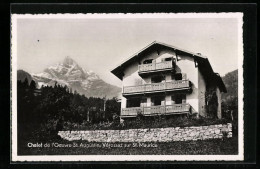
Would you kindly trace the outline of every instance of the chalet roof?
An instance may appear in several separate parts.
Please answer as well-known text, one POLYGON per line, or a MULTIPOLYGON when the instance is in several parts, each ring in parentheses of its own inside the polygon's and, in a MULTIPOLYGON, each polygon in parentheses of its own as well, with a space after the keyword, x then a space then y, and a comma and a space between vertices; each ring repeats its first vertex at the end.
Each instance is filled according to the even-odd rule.
POLYGON ((217 82, 219 87, 222 92, 226 92, 226 88, 221 78, 218 74, 214 72, 206 56, 201 55, 201 54, 188 51, 177 47, 160 42, 156 41, 153 41, 153 42, 133 55, 131 56, 122 63, 112 70, 111 69, 111 73, 112 73, 120 79, 122 80, 123 74, 124 69, 132 63, 137 61, 144 56, 143 54, 148 51, 155 50, 166 49, 173 50, 177 55, 180 54, 187 54, 195 59, 198 63, 199 67, 201 67, 201 69, 207 77, 213 80, 213 79, 217 82))
POLYGON ((217 84, 217 85, 220 89, 221 92, 227 93, 227 91, 224 83, 222 79, 218 73, 215 73, 216 77, 215 77, 217 84))

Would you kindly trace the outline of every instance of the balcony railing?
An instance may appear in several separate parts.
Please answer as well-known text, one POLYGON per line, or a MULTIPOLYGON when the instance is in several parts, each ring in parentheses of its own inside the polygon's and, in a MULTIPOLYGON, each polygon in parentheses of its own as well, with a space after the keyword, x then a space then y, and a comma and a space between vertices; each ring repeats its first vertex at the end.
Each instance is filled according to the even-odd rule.
POLYGON ((167 69, 169 69, 173 68, 173 61, 163 61, 165 62, 154 63, 146 64, 138 65, 138 69, 139 73, 153 71, 167 69))
POLYGON ((162 91, 173 90, 189 88, 190 86, 189 80, 177 80, 175 81, 168 82, 154 83, 141 85, 135 86, 127 86, 123 87, 123 95, 135 94, 146 93, 154 92, 158 91, 162 91))
POLYGON ((139 113, 145 116, 162 115, 178 114, 185 113, 189 113, 190 111, 190 105, 188 104, 172 104, 174 105, 157 106, 143 107, 139 107, 123 108, 121 112, 121 116, 124 117, 130 116, 128 117, 134 117, 138 115, 139 113))

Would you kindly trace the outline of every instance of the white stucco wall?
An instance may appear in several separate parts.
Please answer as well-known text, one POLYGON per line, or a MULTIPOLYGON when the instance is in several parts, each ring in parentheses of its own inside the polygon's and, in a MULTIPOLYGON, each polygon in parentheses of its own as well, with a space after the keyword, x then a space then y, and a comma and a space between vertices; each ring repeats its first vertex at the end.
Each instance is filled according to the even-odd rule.
POLYGON ((220 120, 222 118, 221 105, 221 92, 219 88, 217 86, 216 91, 216 92, 218 99, 218 105, 217 116, 220 120))
POLYGON ((199 113, 200 115, 205 117, 206 115, 206 109, 205 96, 206 88, 206 84, 205 80, 200 71, 199 69, 198 74, 199 90, 198 90, 199 106, 199 113))
POLYGON ((124 108, 126 108, 126 101, 127 101, 125 97, 122 96, 121 105, 121 109, 124 108))
POLYGON ((139 85, 136 83, 145 83, 144 79, 141 78, 138 74, 138 64, 137 62, 135 63, 130 66, 129 66, 125 69, 123 78, 122 83, 123 86, 132 86, 139 85))
POLYGON ((193 109, 192 111, 193 113, 198 112, 199 112, 199 108, 198 93, 198 69, 199 68, 195 67, 194 59, 189 56, 180 55, 180 59, 176 64, 178 68, 181 73, 186 73, 188 81, 189 79, 192 85, 192 93, 186 95, 186 102, 190 104, 191 105, 193 109))
MULTIPOLYGON (((195 67, 194 60, 193 58, 189 56, 185 56, 181 55, 179 61, 177 61, 178 70, 182 72, 179 73, 186 73, 188 80, 190 80, 192 84, 192 92, 191 94, 187 94, 186 99, 186 103, 188 103, 192 106, 193 110, 193 112, 198 112, 199 110, 198 90, 199 84, 198 80, 199 76, 198 73, 198 69, 199 68, 195 67)), ((135 63, 131 65, 133 66, 129 66, 125 69, 123 78, 122 83, 123 86, 131 86, 149 83, 151 83, 151 77, 147 77, 143 79, 138 75, 138 62, 135 63)), ((140 61, 142 64, 144 60, 148 59, 152 59, 156 60, 156 63, 161 62, 162 58, 173 57, 177 58, 176 57, 175 53, 173 51, 167 50, 163 50, 165 51, 160 51, 158 56, 157 51, 151 52, 141 59, 140 61)), ((126 98, 122 97, 121 108, 126 108, 126 98)), ((172 103, 171 98, 171 96, 166 96, 165 101, 166 99, 166 104, 169 105, 172 103)), ((166 74, 166 81, 171 81, 171 74, 166 74)), ((147 99, 147 106, 150 106, 151 102, 151 98, 149 96, 147 99)))

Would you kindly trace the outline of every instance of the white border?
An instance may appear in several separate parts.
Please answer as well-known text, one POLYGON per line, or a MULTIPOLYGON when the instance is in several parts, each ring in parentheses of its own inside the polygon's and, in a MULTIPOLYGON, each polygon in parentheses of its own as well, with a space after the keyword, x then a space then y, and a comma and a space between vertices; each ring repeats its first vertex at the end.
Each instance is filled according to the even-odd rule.
POLYGON ((11 134, 12 138, 11 143, 12 143, 11 150, 11 162, 24 161, 32 161, 36 162, 41 161, 239 161, 244 160, 244 141, 243 106, 244 108, 243 99, 244 95, 243 93, 244 89, 243 84, 243 41, 242 37, 243 29, 242 30, 243 23, 242 19, 243 17, 243 13, 176 13, 178 14, 170 13, 161 13, 125 14, 119 13, 121 14, 42 14, 38 15, 26 14, 21 15, 15 14, 11 15, 11 62, 11 68, 12 87, 11 94, 12 98, 11 103, 12 104, 11 111, 11 134), (234 18, 238 19, 238 81, 238 128, 239 141, 238 144, 239 150, 238 148, 239 154, 237 155, 60 155, 52 156, 54 155, 20 156, 17 155, 17 85, 17 38, 17 19, 22 19, 38 19, 42 18, 55 19, 100 19, 123 18, 234 18))

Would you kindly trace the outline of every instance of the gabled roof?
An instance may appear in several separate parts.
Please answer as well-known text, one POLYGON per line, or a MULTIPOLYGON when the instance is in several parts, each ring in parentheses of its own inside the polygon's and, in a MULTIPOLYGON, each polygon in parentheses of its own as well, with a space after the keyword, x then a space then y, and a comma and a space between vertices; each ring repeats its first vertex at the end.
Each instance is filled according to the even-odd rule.
POLYGON ((217 85, 219 88, 221 92, 227 93, 227 91, 224 83, 222 79, 218 73, 215 73, 216 77, 215 77, 217 84, 217 85))
POLYGON ((221 91, 226 92, 226 89, 221 77, 217 77, 216 72, 215 74, 206 56, 201 55, 201 54, 188 51, 177 47, 160 42, 156 41, 153 41, 153 42, 133 55, 131 56, 111 71, 111 73, 112 73, 120 79, 122 80, 123 74, 124 69, 131 64, 139 60, 144 56, 143 54, 148 51, 154 50, 167 49, 172 50, 179 54, 187 54, 196 59, 199 65, 199 66, 206 67, 203 69, 201 69, 206 71, 206 74, 209 74, 213 79, 217 79, 218 83, 222 85, 219 86, 221 91))

